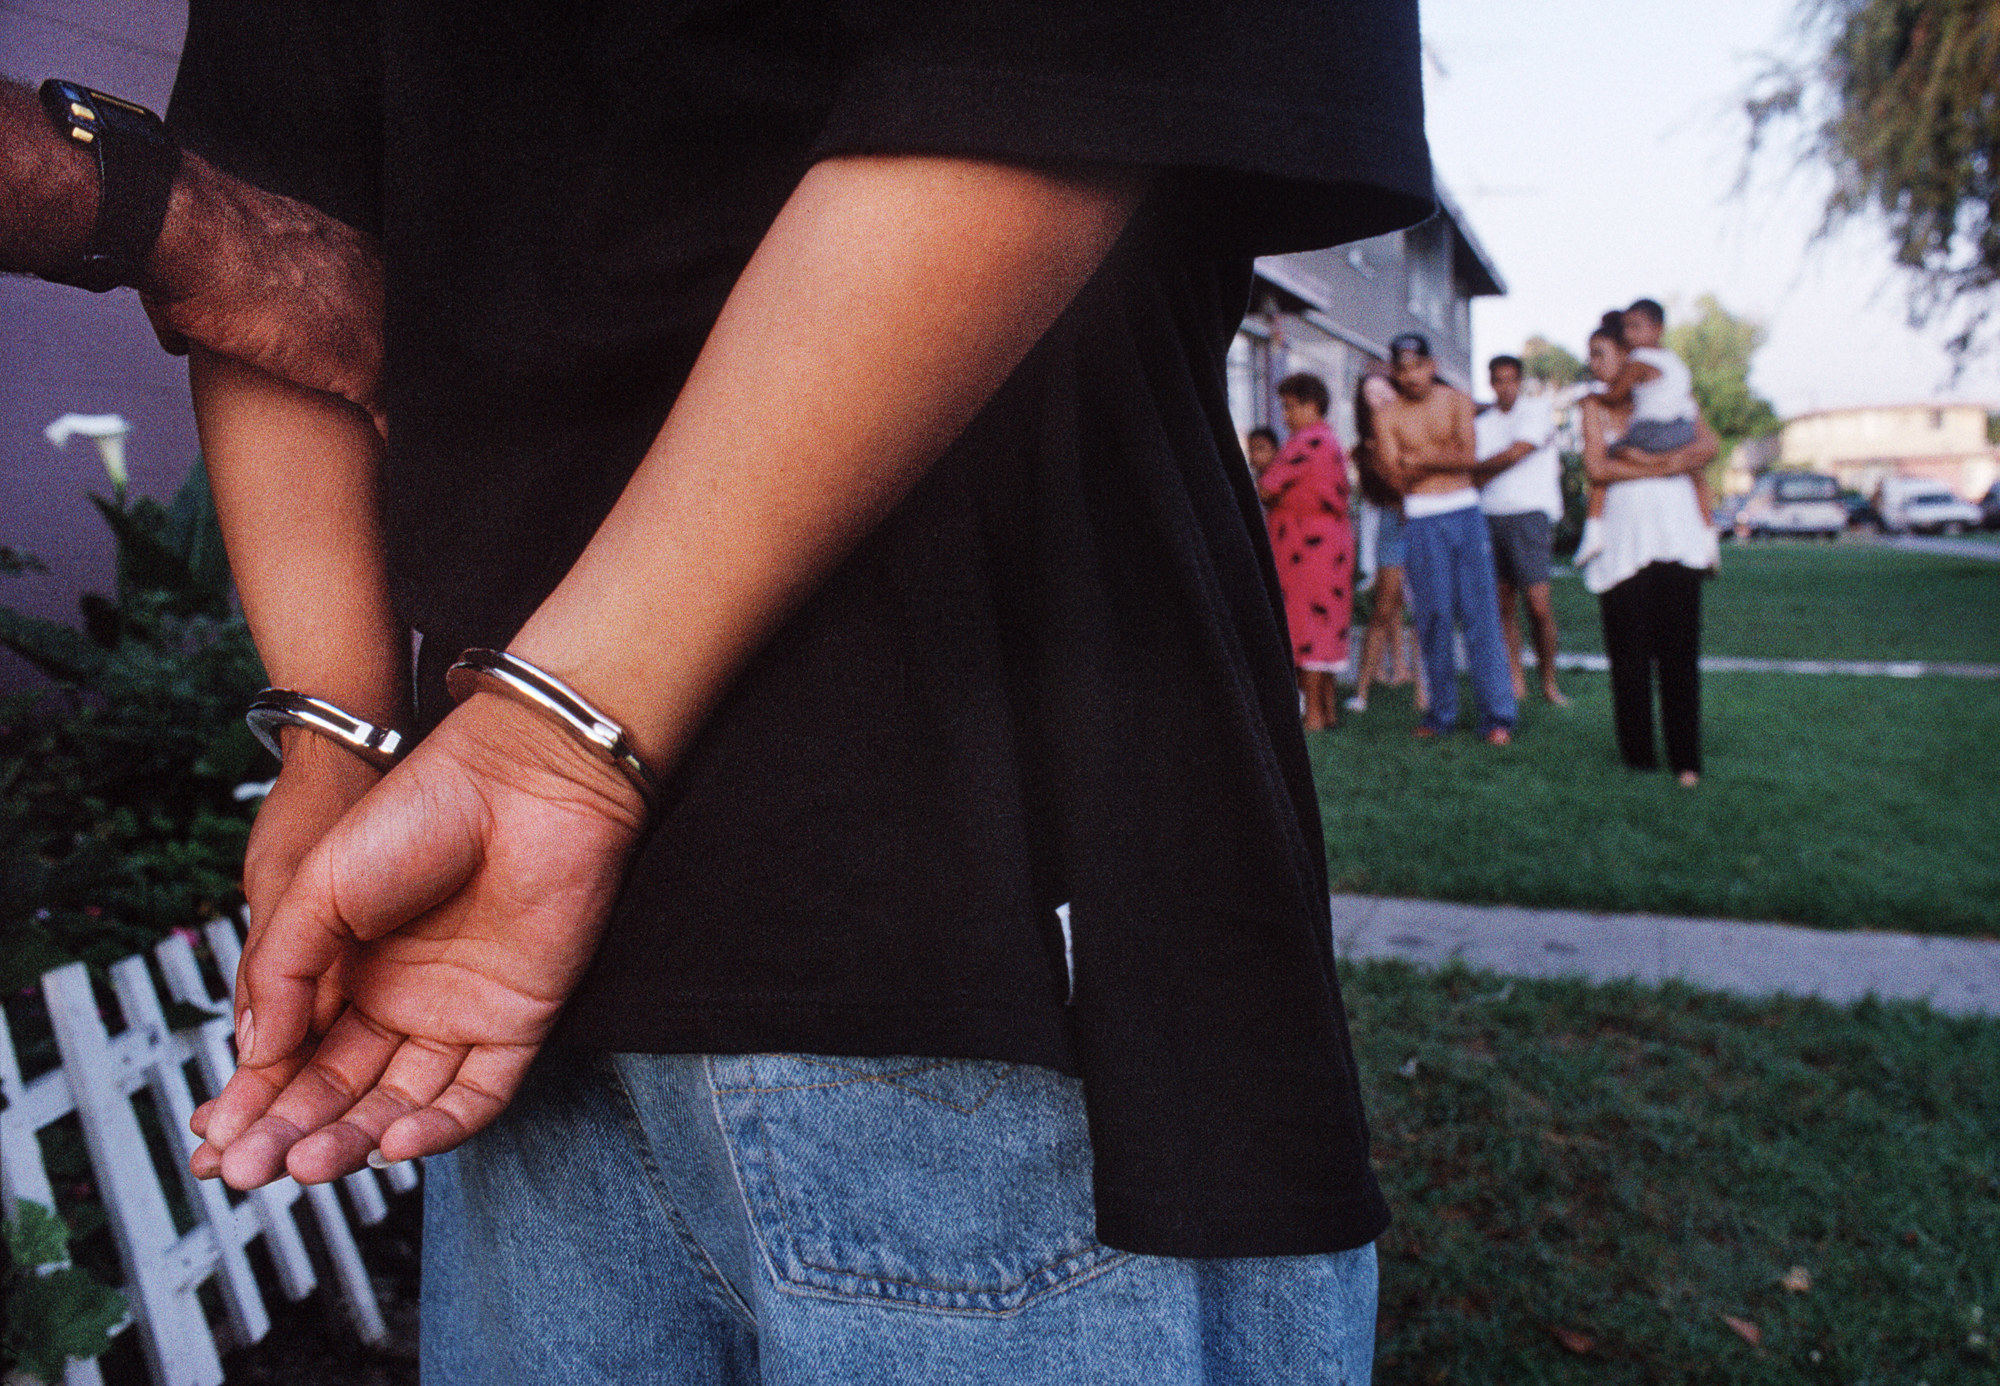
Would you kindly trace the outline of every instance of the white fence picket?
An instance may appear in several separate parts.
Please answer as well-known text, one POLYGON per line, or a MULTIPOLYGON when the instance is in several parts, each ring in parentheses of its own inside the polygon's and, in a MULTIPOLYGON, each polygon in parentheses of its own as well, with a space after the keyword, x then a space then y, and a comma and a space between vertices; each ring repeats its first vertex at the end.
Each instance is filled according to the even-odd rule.
MULTIPOLYGON (((254 1342, 267 1333, 270 1321, 244 1250, 249 1241, 262 1235, 286 1295, 298 1299, 315 1287, 316 1274, 293 1213, 302 1195, 312 1209, 340 1291, 360 1336, 372 1344, 387 1336, 379 1306, 334 1185, 303 1188, 287 1177, 232 1203, 219 1181, 197 1181, 185 1169, 196 1142, 186 1125, 195 1105, 185 1066, 194 1064, 209 1095, 220 1091, 234 1071, 229 996, 214 997, 188 941, 178 936, 159 944, 155 954, 169 995, 214 1017, 186 1030, 171 1032, 144 959, 127 959, 110 970, 127 1028, 114 1039, 105 1028, 85 969, 80 963, 45 975, 42 988, 63 1066, 24 1083, 8 1027, 0 1026, 0 1212, 9 1215, 20 1198, 55 1206, 36 1133, 76 1111, 129 1284, 125 1288, 154 1381, 162 1386, 220 1386, 220 1355, 197 1296, 202 1282, 219 1275, 231 1339, 254 1342), (149 1089, 198 1223, 179 1237, 130 1098, 142 1087, 149 1089)), ((345 1181, 354 1217, 372 1224, 388 1211, 374 1170, 363 1170, 345 1181)), ((232 984, 241 949, 233 923, 218 918, 205 931, 222 974, 232 984)), ((102 1386, 96 1363, 71 1361, 63 1386, 102 1386)), ((382 1172, 392 1189, 404 1193, 419 1182, 412 1162, 382 1172)))
POLYGON ((141 1338, 154 1379, 161 1386, 219 1386, 224 1378, 219 1354, 192 1286, 177 1275, 179 1239, 135 1113, 127 1098, 123 1079, 131 1058, 117 1051, 102 1022, 85 966, 78 962, 45 974, 42 989, 65 1069, 69 1076, 98 1187, 118 1245, 141 1338))
MULTIPOLYGON (((191 1036, 194 1058, 209 1094, 219 1093, 233 1074, 231 1003, 227 993, 220 999, 211 995, 191 947, 176 934, 155 947, 173 999, 219 1017, 196 1028, 191 1036)), ((318 1285, 310 1254, 290 1211, 303 1191, 289 1176, 252 1191, 247 1198, 254 1209, 286 1297, 301 1300, 318 1285)), ((233 979, 241 953, 232 923, 218 918, 205 931, 225 978, 233 979)))
POLYGON ((189 1203, 201 1211, 203 1221, 213 1230, 223 1294, 237 1343, 259 1342, 271 1324, 241 1239, 233 1235, 236 1221, 221 1181, 196 1179, 187 1166, 197 1142, 188 1125, 194 1106, 183 1065, 192 1058, 192 1047, 180 1036, 170 1032, 144 959, 133 956, 110 968, 114 990, 130 1032, 144 1034, 162 1057, 148 1066, 149 1086, 175 1158, 176 1167, 189 1203))
MULTIPOLYGON (((338 1283, 360 1337, 376 1344, 387 1336, 370 1280, 346 1219, 331 1186, 314 1186, 305 1191, 319 1225, 338 1283)), ((163 968, 177 997, 220 1016, 233 1014, 233 987, 241 952, 233 924, 219 919, 208 926, 207 936, 231 995, 213 998, 189 947, 178 936, 163 942, 159 949, 185 953, 168 971, 163 955, 163 968)), ((374 1170, 363 1168, 343 1180, 357 1219, 366 1225, 378 1224, 388 1213, 374 1170)), ((224 1033, 203 1048, 205 1077, 212 1070, 212 1091, 219 1091, 233 1069, 224 1033)), ((407 1161, 387 1171, 399 1192, 416 1187, 416 1174, 407 1161)), ((257 1192, 289 1203, 298 1196, 299 1186, 288 1178, 257 1192)), ((294 1269, 311 1275, 310 1263, 301 1246, 294 1258, 294 1269)))
MULTIPOLYGON (((24 1199, 53 1210, 56 1205, 37 1136, 39 1130, 66 1115, 74 1107, 67 1080, 60 1069, 41 1076, 32 1085, 24 1082, 9 1028, 0 1022, 0 1098, 4 1098, 4 1109, 0 1109, 0 1218, 14 1219, 18 1202, 24 1199)), ((102 1374, 95 1360, 70 1359, 65 1365, 63 1386, 102 1386, 102 1374)))

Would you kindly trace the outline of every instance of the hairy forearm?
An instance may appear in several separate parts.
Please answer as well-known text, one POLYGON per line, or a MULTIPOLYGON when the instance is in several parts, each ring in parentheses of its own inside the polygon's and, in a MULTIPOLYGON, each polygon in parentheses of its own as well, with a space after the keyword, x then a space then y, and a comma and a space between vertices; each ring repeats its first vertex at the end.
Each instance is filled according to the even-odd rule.
MULTIPOLYGON (((182 155, 157 240, 134 283, 163 343, 178 351, 195 342, 284 378, 376 408, 381 359, 382 277, 379 253, 373 238, 298 201, 261 190, 229 175, 190 151, 182 155)), ((100 185, 90 151, 56 132, 30 88, 0 77, 0 272, 63 278, 75 272, 95 225, 100 185)))
POLYGON ((191 353, 190 370, 200 441, 242 606, 272 683, 323 698, 380 726, 405 722, 408 641, 389 604, 376 490, 380 441, 368 416, 346 402, 275 379, 253 368, 198 348, 191 353))
POLYGON ((1024 357, 1107 255, 1142 193, 1137 178, 1070 176, 958 160, 903 157, 830 159, 809 171, 744 271, 657 440, 582 557, 509 647, 576 684, 626 721, 642 757, 669 765, 747 656, 914 484, 1024 357), (759 451, 792 459, 785 468, 738 468, 744 418, 760 420, 759 451))
POLYGON ((90 151, 61 136, 47 118, 34 91, 11 80, 0 78, 0 272, 48 276, 72 271, 80 259, 97 214, 98 179, 90 151))
POLYGON ((190 153, 184 155, 161 233, 138 288, 161 339, 198 343, 222 355, 249 362, 272 376, 338 395, 376 411, 381 367, 384 294, 381 258, 374 239, 307 204, 246 184, 190 153))

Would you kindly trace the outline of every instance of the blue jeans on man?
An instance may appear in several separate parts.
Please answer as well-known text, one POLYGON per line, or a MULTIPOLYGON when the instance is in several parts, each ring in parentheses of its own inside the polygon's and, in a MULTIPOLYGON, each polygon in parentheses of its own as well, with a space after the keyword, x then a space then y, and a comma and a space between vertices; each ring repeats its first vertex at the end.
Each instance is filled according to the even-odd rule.
POLYGON ((988 1061, 807 1055, 608 1055, 548 1048, 502 1118, 455 1151, 427 1162, 422 1354, 426 1386, 1083 1386, 1366 1386, 1373 1356, 1377 1269, 1373 1245, 1327 1255, 1197 1260, 1127 1254, 1094 1237, 1090 1147, 1078 1081, 1041 1068, 988 1061))
POLYGON ((1500 623, 1491 537, 1481 509, 1474 503, 1442 513, 1405 519, 1406 581, 1412 615, 1422 651, 1430 705, 1421 725, 1438 734, 1452 730, 1458 721, 1459 701, 1453 634, 1455 624, 1463 629, 1470 674, 1479 711, 1478 734, 1514 729, 1517 714, 1500 623))

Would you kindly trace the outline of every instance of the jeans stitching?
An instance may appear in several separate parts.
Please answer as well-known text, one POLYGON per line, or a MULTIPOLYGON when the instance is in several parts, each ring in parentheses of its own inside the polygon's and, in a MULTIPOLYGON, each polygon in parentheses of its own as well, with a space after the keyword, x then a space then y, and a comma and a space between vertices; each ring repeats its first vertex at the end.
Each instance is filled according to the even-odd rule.
MULTIPOLYGON (((1052 1297, 1080 1287, 1134 1259, 1134 1254, 1102 1246, 1058 1264, 1057 1270, 1080 1261, 1082 1265, 1014 1303, 1001 1306, 982 1304, 947 1305, 856 1289, 844 1289, 780 1277, 784 1292, 808 1298, 848 1303, 859 1301, 904 1311, 996 1319, 1012 1318, 1052 1297)), ((884 1277, 861 1276, 852 1272, 834 1270, 805 1263, 812 1269, 860 1284, 882 1284, 982 1300, 1002 1298, 993 1291, 967 1291, 884 1277)), ((1035 1276, 1021 1282, 1029 1285, 1035 1276)))
POLYGON ((707 1250, 693 1233, 668 1195, 634 1099, 615 1060, 608 1054, 599 1059, 607 1073, 617 1100, 620 1120, 632 1138, 655 1199, 673 1232, 694 1258, 711 1291, 754 1332, 758 1326, 754 1312, 712 1260, 707 1250))

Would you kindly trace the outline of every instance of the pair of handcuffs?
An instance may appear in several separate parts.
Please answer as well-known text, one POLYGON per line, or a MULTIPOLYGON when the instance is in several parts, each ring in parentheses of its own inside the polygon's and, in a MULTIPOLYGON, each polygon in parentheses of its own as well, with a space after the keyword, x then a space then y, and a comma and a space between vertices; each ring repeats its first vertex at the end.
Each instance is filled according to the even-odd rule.
MULTIPOLYGON (((145 107, 69 81, 53 78, 40 85, 40 101, 60 132, 94 152, 100 178, 98 212, 93 232, 76 269, 52 279, 95 292, 137 283, 162 227, 182 154, 160 118, 145 107)), ((482 686, 534 708, 626 777, 650 804, 658 798, 658 782, 631 746, 622 726, 562 681, 526 661, 501 651, 471 648, 448 671, 449 693, 458 702, 482 686)), ((252 704, 245 719, 260 742, 282 761, 279 731, 296 726, 327 738, 379 770, 390 770, 408 750, 408 738, 394 729, 376 726, 322 699, 292 690, 267 687, 252 704)))
POLYGON ((49 79, 39 87, 40 103, 61 134, 92 152, 99 174, 98 211, 91 235, 75 268, 47 278, 96 293, 137 284, 163 225, 183 153, 156 114, 143 106, 63 79, 49 79))
MULTIPOLYGON (((611 765, 631 783, 650 807, 659 801, 659 781, 633 747, 622 725, 592 704, 568 684, 527 661, 502 651, 475 647, 465 651, 447 672, 447 692, 458 703, 483 688, 524 704, 556 724, 594 756, 611 765)), ((252 732, 282 763, 283 757, 278 732, 296 726, 326 738, 384 773, 408 752, 408 739, 396 730, 376 726, 324 700, 291 690, 269 687, 260 693, 245 717, 252 732)))

